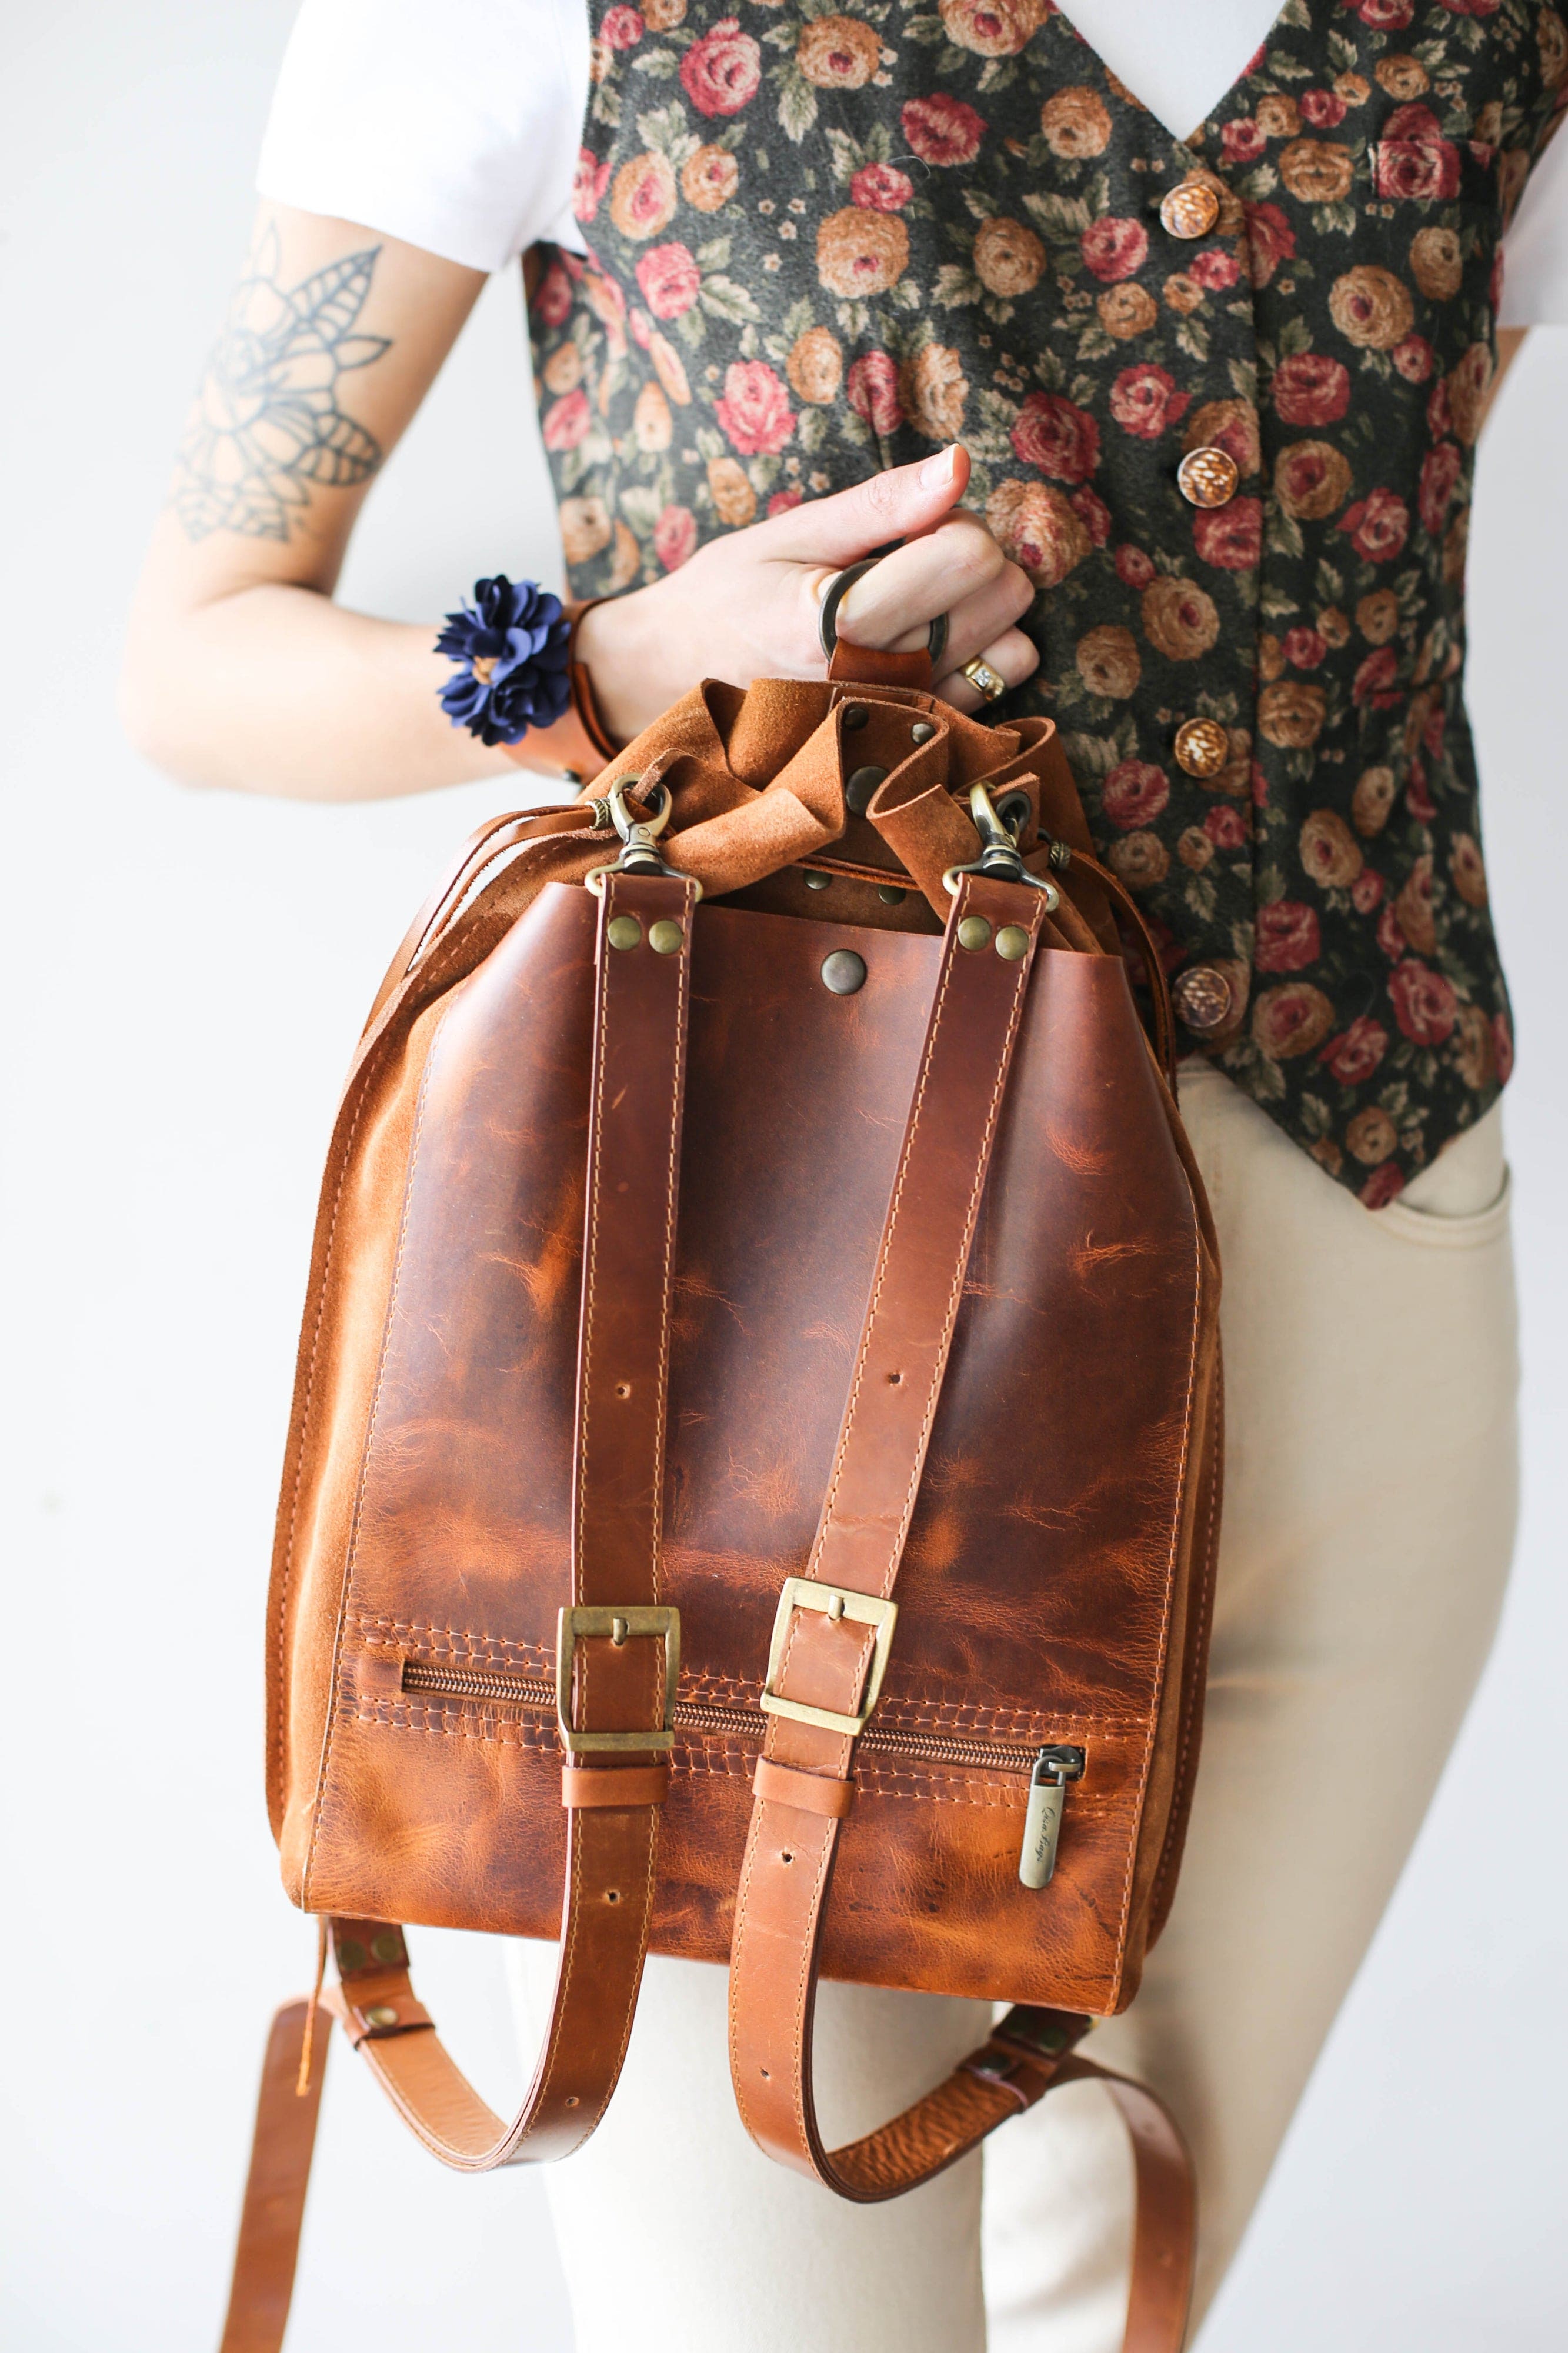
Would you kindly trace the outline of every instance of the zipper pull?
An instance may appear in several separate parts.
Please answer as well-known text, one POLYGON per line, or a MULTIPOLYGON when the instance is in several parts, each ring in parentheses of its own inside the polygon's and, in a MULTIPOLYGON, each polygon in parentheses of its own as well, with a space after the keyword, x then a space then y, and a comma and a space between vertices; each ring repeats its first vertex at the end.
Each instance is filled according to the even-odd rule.
POLYGON ((1022 1885, 1037 1890, 1047 1887, 1054 1874, 1068 1783, 1082 1777, 1085 1761, 1085 1751, 1079 1746, 1054 1745, 1040 1748, 1031 1774, 1018 1872, 1022 1885))

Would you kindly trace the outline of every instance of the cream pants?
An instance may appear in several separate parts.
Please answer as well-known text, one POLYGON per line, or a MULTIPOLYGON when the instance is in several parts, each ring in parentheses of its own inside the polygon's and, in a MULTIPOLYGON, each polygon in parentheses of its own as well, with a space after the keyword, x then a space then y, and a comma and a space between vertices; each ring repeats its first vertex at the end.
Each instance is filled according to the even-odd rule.
MULTIPOLYGON (((1223 1263, 1227 1430, 1224 1523, 1203 1757, 1178 1896, 1132 2010, 1093 2033, 1091 2056, 1153 2084, 1173 2107, 1195 2156, 1200 2188, 1199 2318, 1232 2258, 1325 2036, 1398 1877, 1489 1649, 1510 1559, 1516 1511, 1515 1314, 1500 1119, 1495 1111, 1386 1209, 1373 1215, 1328 1178, 1220 1073, 1194 1063, 1182 1070, 1182 1106, 1215 1209, 1223 1263), (1324 1804, 1330 1773, 1342 1783, 1342 1802, 1324 1804)), ((723 1969, 651 1958, 625 2072, 606 2120, 584 2154, 550 2172, 549 2193, 575 2319, 577 2353, 1118 2353, 1122 2327, 1131 2178, 1119 2122, 1093 2085, 1072 2086, 997 2133, 984 2151, 893 2204, 858 2209, 763 2158, 737 2121, 728 2074, 723 1969)), ((983 2038, 987 2013, 968 2001, 825 1984, 818 2006, 816 2074, 829 2145, 893 2116, 983 2038)), ((522 2009, 536 2028, 555 1958, 550 1947, 518 1947, 522 2009)))

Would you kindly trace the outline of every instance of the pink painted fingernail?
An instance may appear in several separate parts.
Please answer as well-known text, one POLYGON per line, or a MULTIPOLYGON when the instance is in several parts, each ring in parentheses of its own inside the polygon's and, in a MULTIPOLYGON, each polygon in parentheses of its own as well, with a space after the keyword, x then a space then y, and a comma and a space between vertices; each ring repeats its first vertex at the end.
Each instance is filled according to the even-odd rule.
POLYGON ((919 480, 921 487, 937 489, 951 483, 955 473, 958 444, 949 446, 924 462, 921 470, 919 480))

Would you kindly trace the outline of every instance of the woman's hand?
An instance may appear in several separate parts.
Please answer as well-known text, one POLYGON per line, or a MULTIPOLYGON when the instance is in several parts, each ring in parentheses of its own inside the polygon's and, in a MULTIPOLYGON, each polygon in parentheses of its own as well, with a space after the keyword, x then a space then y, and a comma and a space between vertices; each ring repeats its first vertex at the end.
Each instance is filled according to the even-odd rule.
POLYGON ((704 676, 745 685, 760 676, 821 678, 826 670, 818 631, 821 599, 836 574, 894 540, 906 542, 850 587, 837 609, 837 634, 852 642, 883 649, 914 649, 924 644, 931 619, 945 611, 950 628, 936 691, 961 710, 974 711, 984 700, 961 670, 979 655, 1012 687, 1027 678, 1038 664, 1037 649, 1016 626, 1035 595, 1027 575, 1005 557, 981 519, 958 506, 970 476, 967 453, 956 444, 926 460, 878 474, 861 484, 710 542, 666 579, 595 607, 580 625, 577 652, 592 672, 595 699, 611 734, 626 743, 704 676))

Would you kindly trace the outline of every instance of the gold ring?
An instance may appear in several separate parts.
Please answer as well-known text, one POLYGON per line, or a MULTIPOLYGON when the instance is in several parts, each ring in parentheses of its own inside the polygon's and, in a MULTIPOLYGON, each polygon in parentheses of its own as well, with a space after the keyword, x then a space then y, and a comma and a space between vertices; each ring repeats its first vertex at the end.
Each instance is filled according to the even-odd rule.
POLYGON ((965 677, 986 702, 995 701, 1008 691, 1005 680, 982 657, 977 657, 962 666, 961 674, 965 677))

